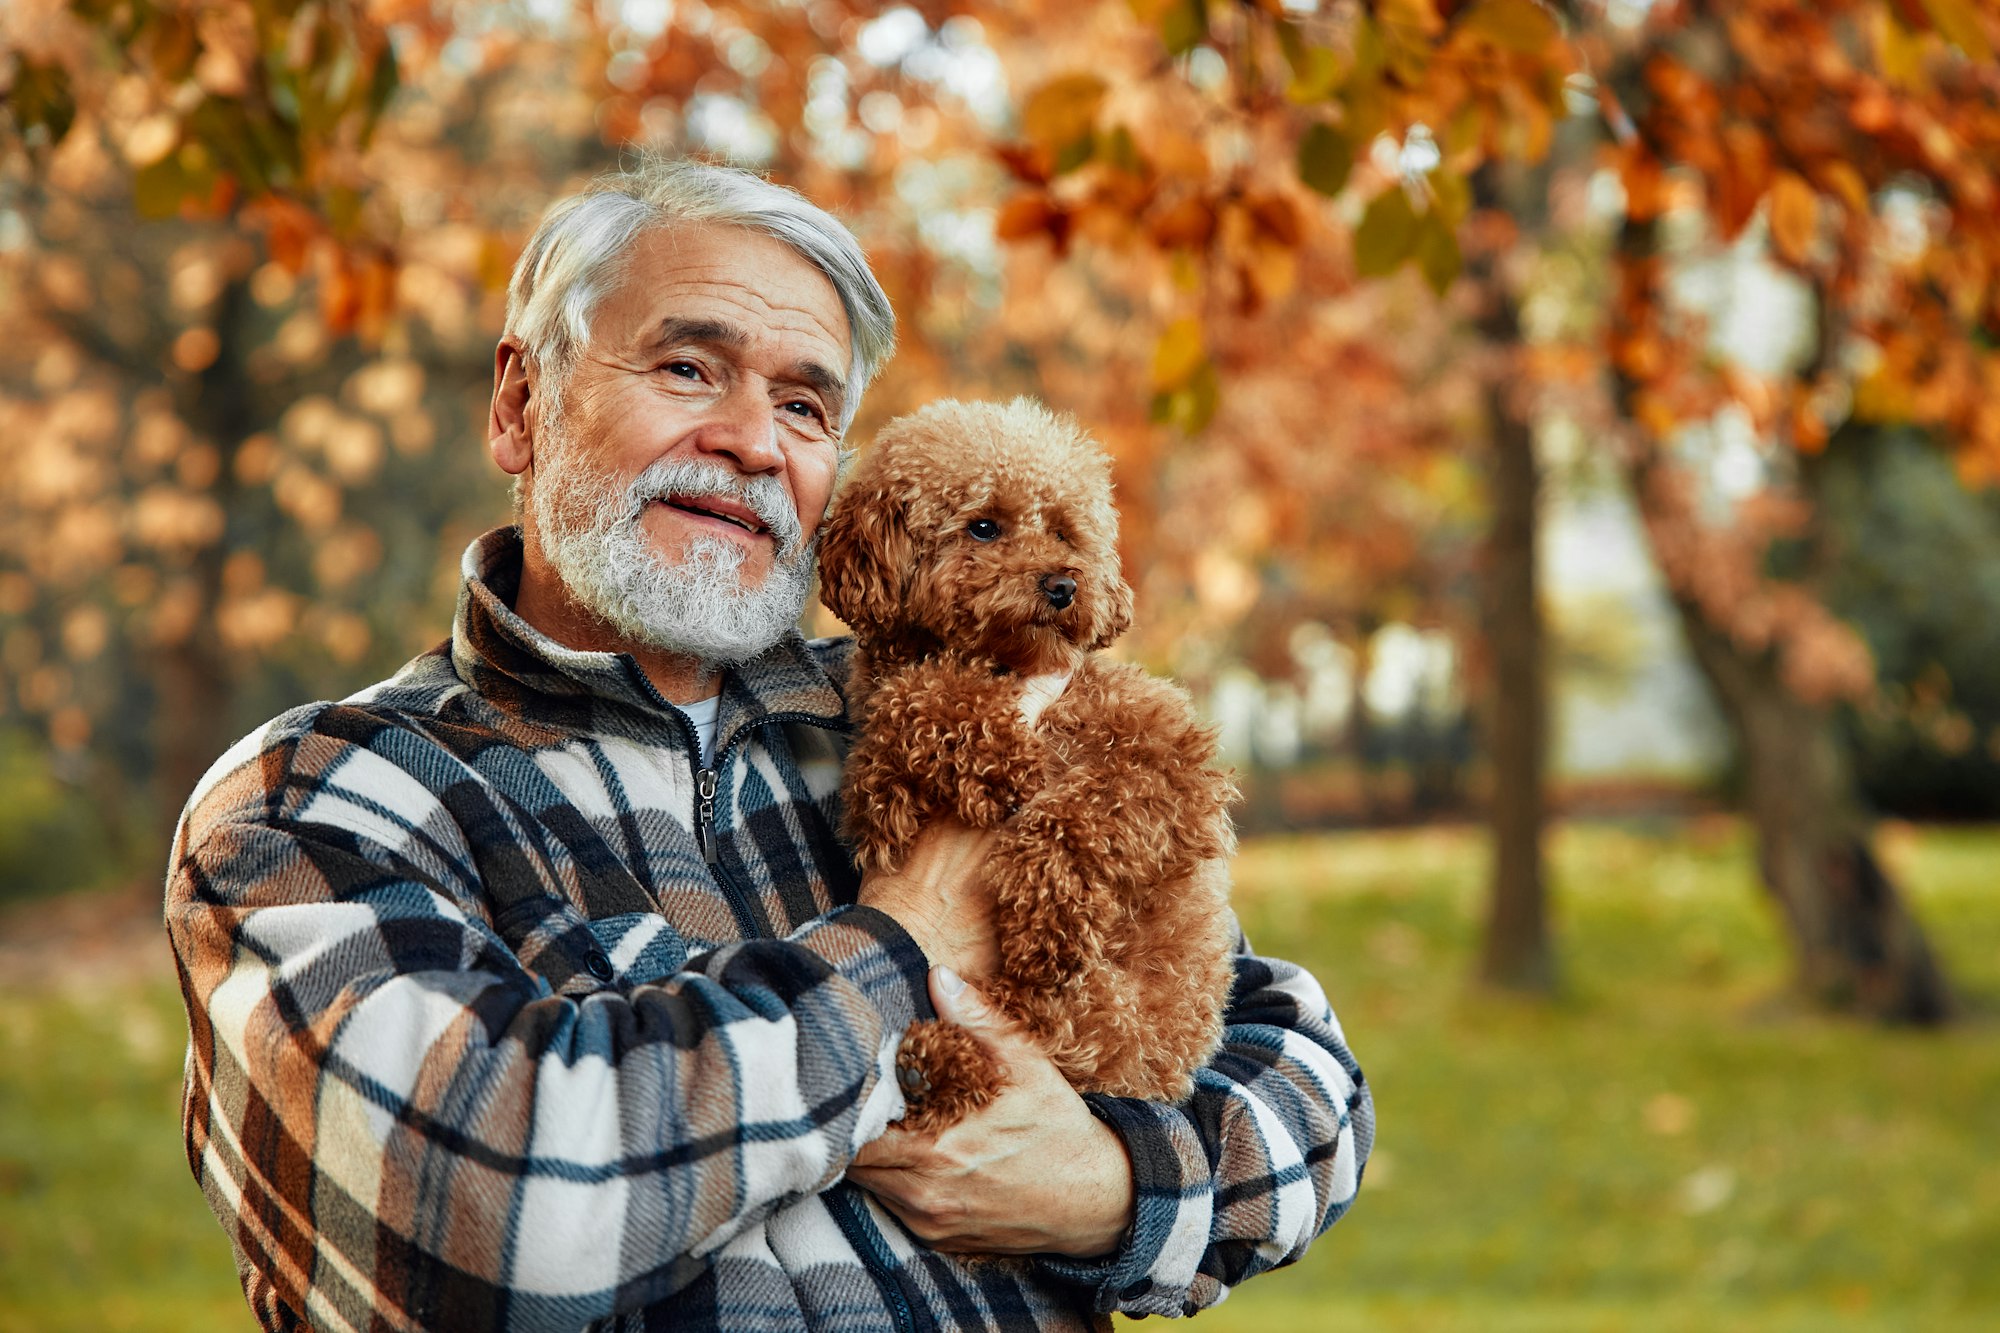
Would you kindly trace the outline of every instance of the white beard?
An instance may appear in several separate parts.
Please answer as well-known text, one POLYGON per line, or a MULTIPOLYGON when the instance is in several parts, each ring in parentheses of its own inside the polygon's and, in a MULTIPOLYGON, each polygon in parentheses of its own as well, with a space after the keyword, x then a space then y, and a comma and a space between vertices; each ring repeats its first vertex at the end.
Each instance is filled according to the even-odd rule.
POLYGON ((803 541, 800 521, 780 483, 770 477, 744 478, 722 465, 690 459, 659 460, 621 490, 592 466, 559 417, 543 419, 525 517, 533 524, 542 551, 574 599, 629 640, 710 665, 738 665, 774 647, 799 619, 810 589, 815 542, 803 541), (727 538, 696 536, 679 561, 670 563, 657 553, 640 523, 649 502, 667 495, 730 497, 751 509, 774 539, 773 567, 760 583, 746 585, 742 571, 747 549, 727 538))

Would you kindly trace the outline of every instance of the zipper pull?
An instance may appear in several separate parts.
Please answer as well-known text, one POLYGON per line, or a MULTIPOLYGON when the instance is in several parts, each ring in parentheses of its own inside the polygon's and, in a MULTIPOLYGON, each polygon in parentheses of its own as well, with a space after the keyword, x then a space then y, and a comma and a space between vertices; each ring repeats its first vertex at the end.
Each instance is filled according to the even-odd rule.
POLYGON ((704 768, 697 773, 698 790, 700 801, 698 812, 698 838, 705 857, 710 861, 714 861, 714 849, 712 843, 712 824, 717 783, 717 774, 714 769, 704 768))

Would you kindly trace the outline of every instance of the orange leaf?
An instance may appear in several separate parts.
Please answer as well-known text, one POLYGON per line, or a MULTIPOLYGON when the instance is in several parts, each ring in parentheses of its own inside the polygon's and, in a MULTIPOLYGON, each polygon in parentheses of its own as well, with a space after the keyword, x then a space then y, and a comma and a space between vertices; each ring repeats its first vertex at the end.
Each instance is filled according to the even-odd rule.
POLYGON ((383 255, 371 255, 363 264, 357 276, 355 322, 364 339, 371 343, 379 340, 394 312, 397 270, 395 264, 383 255))
POLYGON ((267 218, 266 244, 271 259, 294 276, 304 272, 311 246, 319 231, 318 220, 310 211, 290 200, 274 196, 263 202, 262 206, 267 218))
POLYGON ((1658 217, 1664 209, 1664 174, 1657 158, 1636 141, 1620 154, 1619 172, 1626 196, 1626 215, 1634 221, 1646 221, 1658 217))
POLYGON ((1198 248, 1206 245, 1215 228, 1215 218, 1207 203, 1198 197, 1186 197, 1155 214, 1149 224, 1149 232, 1155 243, 1163 249, 1198 248))
POLYGON ((1289 294, 1297 284, 1298 258, 1295 250, 1286 246, 1260 242, 1251 246, 1241 265, 1244 276, 1259 303, 1276 300, 1289 294))
POLYGON ((1790 412, 1790 434, 1795 447, 1801 452, 1807 454, 1818 454, 1824 450, 1829 438, 1828 426, 1819 411, 1802 394, 1801 401, 1794 404, 1790 412))
POLYGON ((1762 132, 1747 123, 1738 122, 1728 126, 1723 133, 1724 159, 1710 181, 1710 205, 1718 230, 1724 239, 1734 239, 1750 219, 1769 186, 1772 168, 1770 142, 1762 132))
POLYGON ((1047 196, 1036 191, 1012 196, 1001 208, 995 222, 995 233, 1000 239, 1009 241, 1025 239, 1050 229, 1052 222, 1060 212, 1047 196))
POLYGON ((1248 197, 1245 201, 1251 216, 1260 231, 1284 247, 1297 247, 1303 236, 1303 223, 1290 199, 1274 194, 1248 197))
POLYGON ((1864 86, 1861 92, 1849 104, 1847 113, 1850 121, 1858 129, 1867 134, 1880 134, 1898 119, 1897 106, 1884 90, 1875 86, 1864 86))
POLYGON ((1672 408, 1657 394, 1642 390, 1633 396, 1632 415, 1654 438, 1664 439, 1672 435, 1680 423, 1672 408))
POLYGON ((1817 232, 1819 207, 1818 195, 1809 183, 1792 171, 1780 171, 1774 180, 1768 199, 1768 219, 1772 238, 1780 254, 1792 264, 1804 264, 1817 232))
POLYGON ((1016 179, 1032 185, 1043 185, 1049 182, 1052 172, 1052 155, 1030 144, 998 144, 993 150, 996 157, 1016 179))
POLYGON ((1848 161, 1835 159, 1820 164, 1816 172, 1821 186, 1829 190, 1854 214, 1866 215, 1871 207, 1868 188, 1859 171, 1848 161))

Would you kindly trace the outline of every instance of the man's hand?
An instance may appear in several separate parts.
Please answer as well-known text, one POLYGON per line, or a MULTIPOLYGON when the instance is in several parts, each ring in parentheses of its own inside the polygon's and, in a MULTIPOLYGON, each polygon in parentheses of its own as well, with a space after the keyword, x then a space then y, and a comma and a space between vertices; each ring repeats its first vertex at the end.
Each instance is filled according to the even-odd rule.
POLYGON ((992 1104, 932 1137, 911 1134, 893 1127, 859 1152, 846 1177, 870 1191, 919 1238, 938 1251, 995 1254, 1057 1253, 1085 1259, 1114 1251, 1131 1220, 1134 1198, 1131 1166, 1121 1139, 1098 1119, 1038 1047, 946 968, 935 968, 929 983, 939 1015, 971 1030, 989 1045, 1003 1065, 1008 1083, 992 1104))
POLYGON ((903 865, 894 872, 870 872, 858 891, 858 902, 893 916, 913 938, 932 964, 951 967, 960 975, 989 975, 998 965, 991 897, 981 881, 980 871, 998 831, 970 829, 951 819, 939 819, 923 828, 903 865))

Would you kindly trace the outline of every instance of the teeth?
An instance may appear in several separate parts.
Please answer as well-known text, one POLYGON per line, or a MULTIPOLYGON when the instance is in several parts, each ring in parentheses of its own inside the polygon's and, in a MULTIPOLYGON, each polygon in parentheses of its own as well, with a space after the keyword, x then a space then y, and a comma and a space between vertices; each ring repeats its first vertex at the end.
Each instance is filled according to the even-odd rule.
POLYGON ((752 534, 762 533, 763 529, 734 515, 711 510, 692 504, 683 502, 673 506, 698 514, 730 523, 752 534))

